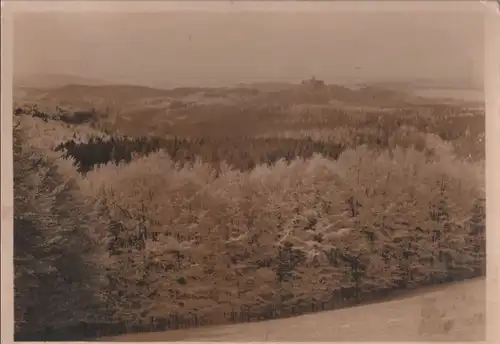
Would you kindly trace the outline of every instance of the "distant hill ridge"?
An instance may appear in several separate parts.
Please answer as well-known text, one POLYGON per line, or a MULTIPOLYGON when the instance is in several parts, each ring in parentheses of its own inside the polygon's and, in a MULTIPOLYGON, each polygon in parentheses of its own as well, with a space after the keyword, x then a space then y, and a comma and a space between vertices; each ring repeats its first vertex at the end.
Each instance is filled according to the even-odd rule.
POLYGON ((41 73, 35 73, 31 74, 14 74, 13 79, 14 86, 47 89, 62 87, 67 85, 74 84, 93 86, 107 84, 105 83, 110 83, 102 79, 78 76, 69 74, 41 73))
POLYGON ((171 99, 187 97, 197 94, 206 99, 211 98, 224 98, 235 95, 249 101, 286 106, 298 103, 321 104, 327 104, 332 101, 361 106, 368 106, 397 107, 414 103, 433 103, 437 100, 415 94, 415 89, 422 89, 421 82, 433 84, 429 81, 416 80, 415 84, 408 82, 358 84, 354 85, 338 84, 328 84, 321 80, 314 78, 295 83, 285 82, 266 82, 242 83, 229 87, 184 87, 166 88, 144 85, 116 82, 63 74, 35 74, 30 76, 22 75, 15 76, 15 93, 17 97, 27 97, 34 96, 42 101, 70 103, 105 102, 128 104, 137 100, 141 105, 143 100, 157 98, 171 99))

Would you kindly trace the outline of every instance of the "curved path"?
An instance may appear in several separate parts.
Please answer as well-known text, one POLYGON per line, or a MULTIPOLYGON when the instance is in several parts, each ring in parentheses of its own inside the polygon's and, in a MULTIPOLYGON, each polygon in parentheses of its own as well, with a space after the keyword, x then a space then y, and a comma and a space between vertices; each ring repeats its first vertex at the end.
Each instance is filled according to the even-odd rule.
POLYGON ((260 322, 187 329, 164 332, 129 334, 101 339, 108 341, 132 341, 136 342, 149 341, 271 341, 275 342, 282 341, 296 342, 303 341, 435 341, 443 340, 458 341, 485 341, 485 324, 486 290, 484 277, 450 285, 428 288, 405 295, 390 301, 337 310, 321 312, 282 319, 277 319, 260 322))

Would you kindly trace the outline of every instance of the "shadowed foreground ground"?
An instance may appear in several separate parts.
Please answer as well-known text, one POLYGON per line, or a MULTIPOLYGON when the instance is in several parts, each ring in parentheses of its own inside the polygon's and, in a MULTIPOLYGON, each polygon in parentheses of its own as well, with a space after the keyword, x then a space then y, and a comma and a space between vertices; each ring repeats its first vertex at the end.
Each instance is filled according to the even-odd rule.
POLYGON ((304 315, 291 318, 265 321, 261 322, 152 333, 129 334, 115 337, 101 338, 107 341, 131 341, 135 342, 150 341, 321 341, 437 341, 441 340, 452 341, 485 341, 485 310, 486 290, 484 277, 467 281, 445 286, 433 287, 411 293, 391 301, 332 311, 304 315))

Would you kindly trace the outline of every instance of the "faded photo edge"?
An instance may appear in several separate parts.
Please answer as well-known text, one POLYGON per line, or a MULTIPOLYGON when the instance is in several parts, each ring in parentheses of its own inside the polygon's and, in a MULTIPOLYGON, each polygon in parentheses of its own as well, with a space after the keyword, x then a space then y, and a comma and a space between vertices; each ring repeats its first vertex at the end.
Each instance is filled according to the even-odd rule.
MULTIPOLYGON (((500 36, 500 17, 493 7, 485 9, 485 32, 486 36, 485 71, 486 147, 486 172, 487 206, 486 229, 488 238, 487 243, 487 343, 496 343, 500 337, 500 332, 497 325, 500 315, 500 306, 498 293, 499 283, 498 278, 500 253, 498 249, 498 234, 495 229, 500 226, 500 181, 498 177, 500 170, 500 157, 494 149, 500 146, 500 138, 497 134, 500 130, 500 67, 498 62, 500 58, 500 42, 496 38, 500 36)), ((2 303, 1 330, 2 342, 8 343, 13 341, 13 268, 12 264, 13 254, 13 173, 12 146, 12 52, 14 43, 12 39, 12 18, 13 12, 8 3, 2 10, 2 22, 1 97, 1 122, 2 126, 1 141, 1 181, 2 185, 1 198, 1 220, 2 294, 1 299, 2 303)))

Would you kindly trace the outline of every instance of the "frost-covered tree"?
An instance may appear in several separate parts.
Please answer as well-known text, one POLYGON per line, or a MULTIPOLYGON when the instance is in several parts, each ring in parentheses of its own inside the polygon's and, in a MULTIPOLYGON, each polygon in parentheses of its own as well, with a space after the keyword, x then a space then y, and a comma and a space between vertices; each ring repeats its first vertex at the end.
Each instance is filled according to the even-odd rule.
POLYGON ((97 322, 102 315, 100 309, 104 302, 101 292, 104 286, 102 278, 102 273, 107 263, 104 241, 99 232, 102 228, 93 206, 85 201, 80 195, 70 162, 59 160, 39 148, 31 146, 27 141, 19 121, 14 127, 13 140, 14 162, 14 221, 15 321, 16 333, 20 336, 45 332, 50 336, 50 328, 56 334, 63 329, 81 322, 97 322))

